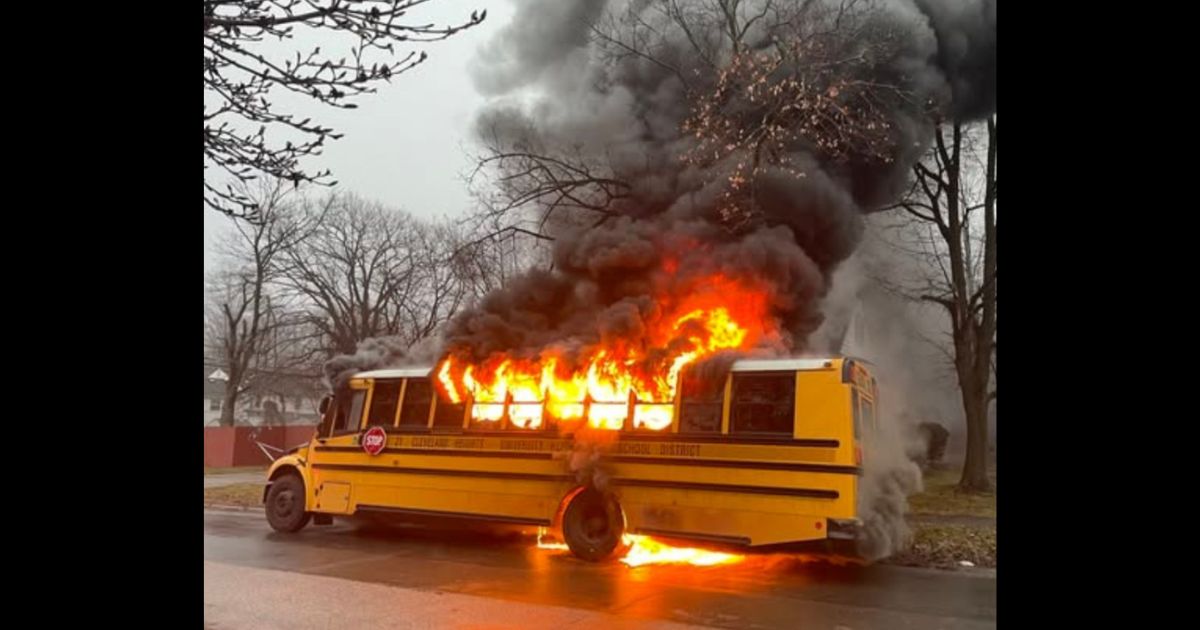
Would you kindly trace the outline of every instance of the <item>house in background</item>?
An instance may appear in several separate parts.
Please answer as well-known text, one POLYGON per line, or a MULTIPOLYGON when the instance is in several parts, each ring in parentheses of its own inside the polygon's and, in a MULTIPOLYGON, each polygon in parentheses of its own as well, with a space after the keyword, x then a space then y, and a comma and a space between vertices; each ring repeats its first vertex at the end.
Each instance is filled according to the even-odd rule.
MULTIPOLYGON (((236 426, 263 426, 314 425, 319 423, 318 401, 327 393, 320 377, 298 374, 269 374, 261 387, 252 387, 240 396, 234 416, 236 426)), ((228 380, 228 373, 217 365, 206 362, 204 386, 204 427, 219 426, 228 380)))

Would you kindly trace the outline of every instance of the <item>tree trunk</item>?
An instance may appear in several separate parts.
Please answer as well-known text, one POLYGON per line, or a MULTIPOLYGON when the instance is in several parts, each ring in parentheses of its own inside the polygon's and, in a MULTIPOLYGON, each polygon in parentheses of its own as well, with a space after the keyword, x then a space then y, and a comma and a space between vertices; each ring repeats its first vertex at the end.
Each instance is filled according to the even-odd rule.
POLYGON ((348 337, 342 337, 334 341, 333 346, 335 350, 335 354, 350 355, 356 355, 358 343, 355 339, 348 337))
POLYGON ((992 488, 987 472, 988 438, 988 406, 986 382, 982 386, 975 382, 961 388, 963 404, 967 428, 967 444, 965 460, 958 490, 969 492, 989 492, 992 488))
MULTIPOLYGON (((962 379, 964 406, 967 418, 968 441, 963 473, 959 486, 962 491, 990 492, 991 486, 987 473, 988 441, 988 412, 990 404, 991 366, 995 333, 996 311, 996 219, 995 215, 996 143, 996 125, 993 117, 987 121, 988 137, 985 201, 985 222, 983 293, 981 297, 981 319, 977 325, 973 322, 962 331, 975 337, 973 362, 969 367, 970 379, 962 379)), ((966 375, 967 370, 960 370, 960 377, 966 375)))
POLYGON ((220 421, 219 422, 221 426, 234 426, 235 422, 235 410, 238 397, 236 387, 227 387, 224 396, 221 411, 220 421))

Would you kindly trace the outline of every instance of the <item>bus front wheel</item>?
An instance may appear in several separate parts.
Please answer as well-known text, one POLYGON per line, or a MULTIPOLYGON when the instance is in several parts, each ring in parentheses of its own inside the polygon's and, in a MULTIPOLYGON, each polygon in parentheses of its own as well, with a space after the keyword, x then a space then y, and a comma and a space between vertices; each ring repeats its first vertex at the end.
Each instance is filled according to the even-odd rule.
POLYGON ((574 496, 563 515, 562 526, 563 538, 573 554, 586 561, 597 562, 611 558, 623 549, 624 519, 620 506, 614 497, 605 495, 591 487, 574 496))
POLYGON ((267 495, 266 504, 266 513, 268 522, 273 529, 280 532, 293 533, 303 528, 309 521, 311 514, 305 510, 305 491, 303 482, 297 475, 287 474, 273 481, 267 495))

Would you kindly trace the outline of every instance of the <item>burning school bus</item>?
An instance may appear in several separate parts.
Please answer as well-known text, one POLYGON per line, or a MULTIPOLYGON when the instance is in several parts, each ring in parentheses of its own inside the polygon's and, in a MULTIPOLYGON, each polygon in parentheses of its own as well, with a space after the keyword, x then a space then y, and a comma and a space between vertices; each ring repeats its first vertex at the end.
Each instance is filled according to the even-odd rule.
POLYGON ((598 396, 603 390, 543 382, 523 388, 511 378, 499 392, 496 379, 475 383, 467 367, 454 378, 450 357, 434 368, 387 369, 355 373, 337 395, 323 402, 323 422, 311 442, 273 463, 264 497, 269 524, 278 531, 297 532, 313 518, 318 525, 331 522, 332 516, 373 515, 448 517, 552 528, 576 556, 593 562, 623 554, 632 534, 756 547, 853 540, 860 525, 858 500, 864 432, 875 424, 876 383, 865 363, 847 358, 740 360, 716 377, 680 370, 670 378, 670 399, 643 400, 633 386, 624 400, 598 396))

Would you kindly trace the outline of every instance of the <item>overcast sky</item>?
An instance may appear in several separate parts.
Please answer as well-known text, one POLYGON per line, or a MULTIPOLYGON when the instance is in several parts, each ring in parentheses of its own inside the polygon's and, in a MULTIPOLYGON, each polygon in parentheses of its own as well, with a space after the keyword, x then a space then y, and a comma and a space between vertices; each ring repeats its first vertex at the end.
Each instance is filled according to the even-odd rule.
MULTIPOLYGON (((323 155, 303 163, 308 171, 330 168, 340 187, 422 216, 459 214, 471 203, 462 177, 470 166, 463 150, 470 144, 469 130, 473 116, 484 101, 474 88, 467 68, 477 49, 509 21, 514 9, 510 2, 500 0, 435 0, 412 12, 412 22, 461 23, 475 9, 487 9, 488 15, 484 23, 441 42, 423 45, 430 58, 415 69, 379 87, 378 93, 357 98, 357 110, 339 110, 281 93, 272 99, 299 118, 309 117, 345 135, 328 145, 323 155)), ((213 243, 217 236, 228 229, 229 220, 205 206, 205 272, 214 267, 213 243)), ((348 55, 352 39, 329 37, 315 43, 336 56, 348 55)))

